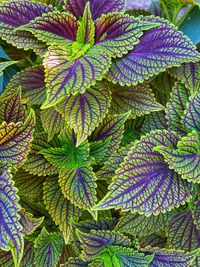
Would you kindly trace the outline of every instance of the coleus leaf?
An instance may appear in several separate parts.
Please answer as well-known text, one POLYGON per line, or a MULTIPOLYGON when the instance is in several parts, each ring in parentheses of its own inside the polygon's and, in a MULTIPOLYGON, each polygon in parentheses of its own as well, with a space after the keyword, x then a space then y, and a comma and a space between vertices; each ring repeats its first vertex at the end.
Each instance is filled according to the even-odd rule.
POLYGON ((192 214, 190 210, 189 211, 185 210, 187 211, 182 211, 172 217, 169 223, 168 228, 168 233, 167 231, 168 237, 168 243, 175 249, 179 249, 187 251, 191 251, 197 248, 199 248, 200 244, 200 230, 197 229, 193 219, 192 214))
POLYGON ((174 132, 170 132, 163 130, 152 131, 152 132, 141 138, 141 140, 134 145, 123 163, 116 173, 116 177, 114 177, 112 182, 109 187, 109 191, 102 201, 93 208, 97 210, 115 208, 121 208, 125 210, 137 211, 142 214, 149 216, 152 214, 157 215, 161 212, 167 211, 184 203, 190 199, 190 195, 185 183, 175 172, 169 169, 162 156, 158 152, 154 151, 154 147, 160 145, 167 146, 175 148, 178 138, 174 132))
POLYGON ((124 124, 125 122, 128 118, 130 114, 130 112, 128 112, 123 114, 117 115, 108 115, 100 124, 94 131, 90 137, 90 141, 96 141, 105 140, 108 138, 112 137, 112 138, 108 147, 108 152, 106 156, 105 154, 105 158, 109 157, 112 153, 118 149, 120 142, 123 136, 124 128, 124 124))
POLYGON ((63 195, 75 205, 82 209, 86 209, 90 210, 92 206, 94 206, 96 202, 96 186, 97 188, 96 182, 97 178, 91 167, 90 167, 86 165, 84 166, 79 167, 63 170, 59 175, 59 183, 63 193, 63 195))
POLYGON ((130 87, 126 86, 122 87, 118 85, 111 85, 112 97, 112 99, 110 111, 112 114, 118 114, 127 112, 131 109, 131 116, 132 118, 136 118, 138 116, 142 116, 151 112, 155 111, 159 111, 163 109, 164 109, 164 107, 156 101, 155 97, 149 85, 144 83, 144 84, 139 85, 132 87, 130 87))
POLYGON ((77 231, 78 237, 80 241, 82 249, 83 249, 82 254, 83 259, 87 260, 88 259, 92 260, 93 259, 100 253, 101 253, 102 249, 110 246, 111 245, 115 245, 130 246, 130 240, 126 237, 121 234, 109 231, 105 231, 101 230, 102 231, 90 230, 92 231, 88 234, 89 233, 84 233, 80 231, 77 231))
POLYGON ((0 100, 0 123, 2 123, 4 121, 9 124, 11 122, 18 123, 16 122, 24 121, 26 117, 26 109, 24 105, 22 104, 21 99, 21 94, 17 92, 9 97, 6 98, 1 101, 1 97, 0 100))
POLYGON ((31 33, 24 31, 15 31, 18 27, 26 24, 36 17, 53 10, 53 8, 49 6, 40 3, 32 2, 24 0, 20 0, 16 1, 10 1, 0 4, 0 28, 1 38, 19 48, 28 49, 33 49, 31 48, 42 50, 45 48, 45 44, 37 40, 31 33))
POLYGON ((191 99, 184 114, 183 121, 183 123, 189 131, 194 130, 198 130, 196 131, 200 132, 200 110, 199 112, 200 104, 200 91, 198 91, 195 96, 191 99))
POLYGON ((158 130, 163 130, 167 128, 167 123, 165 117, 165 113, 164 111, 161 111, 157 112, 153 112, 145 117, 145 118, 142 125, 141 132, 145 134, 146 133, 151 132, 149 131, 160 129, 158 130))
MULTIPOLYGON (((123 0, 98 0, 90 0, 90 6, 92 15, 92 19, 95 20, 103 14, 106 14, 112 12, 118 12, 123 11, 125 3, 125 1, 123 0)), ((76 18, 82 17, 84 15, 83 14, 87 0, 68 0, 66 4, 66 7, 67 11, 71 12, 76 18)))
POLYGON ((163 233, 161 234, 153 234, 146 236, 143 237, 139 239, 139 244, 141 248, 145 248, 149 246, 152 247, 165 248, 167 243, 167 239, 166 236, 163 235, 163 233))
POLYGON ((199 231, 200 229, 200 201, 196 201, 198 202, 195 202, 192 210, 192 215, 194 222, 194 223, 199 231))
POLYGON ((179 67, 173 68, 171 69, 171 73, 177 77, 181 82, 185 84, 185 86, 189 89, 192 94, 195 94, 198 89, 200 85, 200 62, 193 63, 191 62, 189 63, 185 63, 183 64, 179 67))
POLYGON ((147 252, 154 253, 154 257, 152 261, 149 266, 152 267, 189 267, 192 260, 192 257, 181 252, 173 250, 161 249, 156 248, 152 248, 148 247, 142 252, 147 252))
POLYGON ((14 186, 14 182, 12 180, 12 176, 9 170, 4 171, 0 173, 0 195, 1 193, 0 202, 0 219, 1 217, 0 226, 0 246, 3 250, 7 251, 11 250, 15 266, 19 267, 22 257, 23 253, 24 241, 23 237, 22 230, 19 220, 20 220, 19 212, 20 208, 19 203, 19 199, 17 195, 17 190, 14 186))
POLYGON ((105 219, 103 218, 99 218, 98 221, 92 221, 90 220, 79 222, 76 224, 76 229, 81 230, 79 231, 88 233, 92 230, 97 230, 95 231, 102 230, 113 230, 117 223, 117 220, 114 218, 105 219))
POLYGON ((60 146, 60 141, 56 138, 52 139, 49 143, 47 134, 43 133, 38 133, 34 135, 34 139, 32 142, 31 150, 23 167, 25 170, 32 174, 40 176, 52 175, 58 172, 57 168, 50 163, 43 155, 38 153, 40 151, 43 149, 47 149, 60 146))
POLYGON ((102 47, 113 57, 120 57, 124 54, 133 49, 135 45, 139 43, 139 39, 143 34, 142 30, 146 30, 158 26, 154 23, 151 23, 144 25, 143 21, 138 18, 131 17, 122 13, 112 12, 114 13, 109 13, 101 16, 100 18, 95 21, 95 42, 98 47, 102 47))
POLYGON ((8 124, 4 121, 0 126, 0 162, 1 164, 12 165, 17 165, 18 167, 23 163, 27 156, 29 152, 30 148, 30 142, 32 141, 33 137, 33 133, 35 122, 35 118, 33 110, 31 110, 29 115, 24 123, 18 122, 20 123, 14 123, 12 122, 8 124))
POLYGON ((53 267, 57 264, 61 256, 64 244, 64 241, 61 233, 53 232, 54 233, 49 233, 44 227, 41 232, 35 240, 35 246, 34 244, 35 250, 35 261, 36 267, 44 266, 53 267))
POLYGON ((71 94, 75 95, 78 93, 84 93, 86 89, 95 84, 97 80, 101 80, 103 76, 107 71, 111 63, 111 58, 104 50, 98 49, 94 47, 88 50, 85 55, 73 60, 69 60, 70 53, 70 49, 66 46, 63 45, 62 47, 54 46, 49 47, 48 51, 45 55, 44 64, 46 74, 47 94, 47 99, 41 108, 46 108, 54 105, 61 101, 65 97, 71 94))
POLYGON ((17 93, 16 92, 19 87, 21 89, 22 99, 27 99, 29 105, 41 104, 45 101, 46 93, 46 87, 44 79, 44 70, 43 66, 35 66, 33 67, 29 67, 22 71, 17 73, 11 80, 7 86, 4 93, 1 97, 6 99, 8 96, 12 96, 13 93, 17 93))
POLYGON ((3 75, 3 71, 8 67, 12 65, 17 63, 17 61, 6 61, 4 62, 0 62, 0 76, 3 75))
POLYGON ((95 142, 90 142, 90 155, 91 157, 94 161, 93 165, 103 165, 104 163, 105 155, 107 155, 109 145, 111 140, 112 140, 112 136, 110 136, 110 137, 104 140, 94 141, 95 142))
POLYGON ((116 227, 115 226, 115 231, 117 231, 127 233, 133 233, 141 237, 141 236, 150 235, 150 234, 158 232, 163 229, 166 223, 169 216, 168 214, 160 214, 157 216, 152 215, 148 217, 138 214, 134 214, 130 212, 126 212, 124 215, 122 212, 122 214, 116 227))
POLYGON ((182 121, 182 117, 188 101, 189 101, 189 93, 188 89, 184 86, 178 83, 177 83, 172 90, 171 97, 171 99, 167 105, 166 112, 166 116, 168 128, 182 135, 186 133, 185 125, 184 125, 182 121))
POLYGON ((78 27, 76 19, 74 16, 67 12, 62 12, 62 13, 56 10, 48 13, 43 13, 43 15, 39 17, 37 17, 33 20, 27 24, 23 26, 18 28, 18 30, 23 30, 31 32, 32 34, 40 40, 47 43, 48 45, 57 44, 61 44, 65 43, 66 45, 70 45, 76 38, 77 29, 78 27))
POLYGON ((83 261, 82 259, 78 258, 69 258, 68 262, 64 264, 61 264, 60 267, 87 267, 88 265, 88 263, 83 261))
POLYGON ((77 134, 77 145, 84 141, 92 132, 98 125, 102 120, 108 112, 108 109, 110 105, 111 99, 111 93, 108 87, 103 84, 99 83, 94 86, 86 90, 84 94, 80 94, 80 93, 75 96, 71 96, 65 99, 59 103, 56 107, 57 110, 62 113, 67 121, 77 134))
POLYGON ((20 212, 19 210, 20 218, 20 223, 22 227, 22 230, 23 234, 29 235, 33 233, 36 229, 36 228, 40 226, 44 219, 44 217, 37 218, 33 218, 33 215, 30 213, 25 211, 25 209, 21 208, 20 212))
POLYGON ((64 198, 64 196, 58 183, 58 178, 55 176, 51 177, 46 178, 43 186, 44 194, 44 202, 49 213, 54 221, 56 225, 58 225, 63 234, 66 244, 68 241, 70 236, 70 232, 72 224, 73 223, 77 220, 80 214, 79 209, 72 204, 71 203, 68 199, 64 198))
POLYGON ((51 141, 55 134, 59 133, 65 123, 64 119, 63 119, 61 114, 57 111, 56 111, 54 107, 52 107, 41 111, 41 119, 43 127, 45 131, 48 135, 48 141, 51 141))
POLYGON ((199 153, 200 141, 199 135, 197 132, 193 131, 194 132, 190 133, 186 136, 182 137, 180 141, 177 144, 177 149, 172 149, 167 147, 161 146, 156 147, 155 150, 162 154, 169 165, 170 168, 173 169, 180 174, 182 179, 186 179, 190 182, 197 183, 195 182, 200 183, 200 157, 199 153))
POLYGON ((100 267, 112 266, 119 267, 130 267, 128 266, 137 267, 144 267, 149 266, 149 265, 152 260, 154 256, 153 254, 145 256, 145 254, 134 250, 135 249, 119 246, 108 246, 110 247, 104 249, 101 253, 99 257, 93 262, 93 267, 97 263, 103 263, 97 266, 100 267))
MULTIPOLYGON (((21 263, 20 267, 34 267, 34 251, 33 244, 30 242, 25 240, 24 245, 23 257, 21 263)), ((0 266, 3 267, 13 267, 14 265, 13 259, 12 255, 10 251, 8 252, 0 251, 0 266)))
POLYGON ((132 51, 130 51, 127 55, 120 59, 116 59, 113 63, 107 75, 108 79, 115 83, 119 82, 121 86, 122 85, 133 85, 143 81, 158 73, 159 72, 163 71, 167 68, 176 65, 178 66, 182 63, 191 61, 195 60, 196 62, 199 58, 199 54, 196 50, 196 48, 182 33, 177 31, 173 25, 164 20, 157 17, 147 17, 143 18, 143 22, 158 22, 162 24, 144 33, 139 42, 132 51), (155 65, 155 58, 157 63, 155 65), (151 46, 148 44, 151 43, 151 46))

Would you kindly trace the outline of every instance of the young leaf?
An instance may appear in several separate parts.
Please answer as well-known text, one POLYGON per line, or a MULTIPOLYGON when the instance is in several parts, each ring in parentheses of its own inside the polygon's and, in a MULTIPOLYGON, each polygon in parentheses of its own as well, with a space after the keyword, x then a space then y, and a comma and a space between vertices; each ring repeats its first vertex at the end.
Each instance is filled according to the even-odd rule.
POLYGON ((36 267, 44 266, 53 267, 57 264, 60 258, 63 249, 64 243, 64 241, 62 237, 62 234, 57 232, 49 233, 44 227, 41 232, 35 240, 35 245, 34 245, 36 252, 35 257, 35 261, 36 267))
POLYGON ((77 145, 84 141, 92 132, 98 125, 102 120, 108 112, 108 109, 110 105, 111 99, 111 94, 109 89, 106 85, 102 85, 99 83, 89 89, 83 94, 78 94, 75 96, 71 96, 64 100, 59 103, 56 107, 57 110, 61 112, 67 121, 77 134, 77 145))
POLYGON ((55 134, 59 133, 65 123, 65 122, 61 115, 58 111, 56 111, 54 107, 50 107, 52 108, 46 109, 41 111, 41 119, 43 127, 45 131, 48 135, 48 141, 51 141, 55 134))
POLYGON ((191 211, 182 211, 177 214, 173 216, 169 223, 168 228, 168 241, 170 245, 171 246, 175 249, 179 249, 187 251, 191 251, 195 249, 200 247, 200 230, 197 229, 193 219, 191 211))
POLYGON ((67 170, 60 172, 59 177, 59 183, 61 187, 63 193, 66 198, 68 199, 75 205, 82 209, 91 209, 92 206, 95 205, 96 199, 96 186, 97 188, 96 182, 97 178, 96 178, 95 174, 89 166, 85 165, 85 166, 69 169, 65 169, 67 170))
POLYGON ((90 141, 96 141, 105 140, 108 138, 112 137, 112 138, 108 147, 108 152, 106 156, 106 158, 110 156, 112 153, 118 149, 120 142, 123 136, 124 128, 124 124, 125 122, 128 118, 130 114, 130 112, 128 112, 123 114, 117 115, 108 115, 102 122, 95 130, 90 137, 90 141))
POLYGON ((26 110, 25 106, 21 103, 21 97, 20 93, 16 93, 12 95, 3 100, 2 101, 0 97, 0 123, 2 123, 4 121, 8 124, 12 122, 16 123, 18 122, 22 122, 25 120, 26 116, 26 110))
POLYGON ((189 267, 192 260, 192 257, 181 252, 180 252, 173 250, 162 249, 154 248, 148 248, 143 251, 146 252, 155 253, 152 261, 149 266, 150 267, 189 267))
POLYGON ((112 114, 118 114, 127 112, 131 110, 131 116, 132 118, 136 118, 138 116, 142 116, 151 112, 155 111, 159 111, 163 109, 164 109, 164 107, 156 101, 155 97, 149 85, 144 83, 144 84, 131 87, 126 86, 122 87, 118 85, 111 85, 112 95, 112 99, 111 106, 110 110, 112 114))
POLYGON ((158 152, 154 151, 154 147, 160 145, 172 147, 175 147, 178 139, 177 135, 173 132, 157 130, 152 132, 141 138, 141 140, 134 145, 122 165, 117 171, 117 176, 113 178, 113 182, 109 185, 109 191, 104 198, 94 209, 98 210, 114 208, 121 208, 125 210, 137 211, 142 214, 149 216, 152 214, 157 215, 161 212, 165 212, 184 203, 190 199, 190 195, 185 182, 173 171, 169 169, 162 156, 158 152))
POLYGON ((112 65, 107 75, 108 79, 115 83, 119 82, 121 86, 122 85, 134 85, 140 82, 140 83, 158 73, 165 70, 166 68, 174 66, 178 66, 182 63, 191 61, 195 60, 196 61, 200 58, 199 54, 196 50, 196 48, 182 33, 177 31, 173 25, 164 20, 157 17, 144 17, 143 20, 145 22, 157 22, 161 23, 161 25, 150 30, 145 32, 141 38, 139 43, 135 46, 134 50, 130 51, 127 55, 120 59, 116 59, 112 65))
POLYGON ((25 170, 32 174, 40 176, 52 175, 58 172, 57 168, 52 165, 43 155, 38 153, 40 151, 44 149, 47 149, 60 146, 60 141, 56 138, 55 138, 49 142, 48 143, 48 138, 47 134, 44 133, 34 134, 34 141, 33 139, 31 150, 23 167, 25 170))
POLYGON ((90 155, 93 160, 94 158, 94 165, 103 165, 104 163, 105 156, 106 156, 108 152, 108 148, 111 140, 112 139, 112 135, 111 137, 104 140, 95 141, 90 143, 90 155))
POLYGON ((44 219, 44 217, 37 218, 33 218, 33 215, 30 213, 25 211, 25 209, 21 208, 20 212, 19 210, 20 218, 20 223, 22 227, 22 233, 26 235, 29 235, 33 233, 36 229, 38 227, 41 225, 44 219))
POLYGON ((12 180, 12 176, 9 170, 7 170, 0 173, 0 207, 1 205, 0 214, 0 246, 3 250, 7 251, 11 250, 15 266, 15 267, 19 267, 22 258, 23 252, 24 242, 21 225, 19 221, 20 219, 19 213, 20 207, 18 203, 19 199, 17 195, 17 190, 14 186, 14 182, 12 180))
POLYGON ((110 246, 111 245, 117 245, 130 246, 131 243, 129 239, 121 234, 109 231, 100 231, 92 230, 89 234, 81 232, 82 231, 77 231, 77 234, 83 249, 82 255, 85 260, 89 259, 91 260, 101 253, 102 249, 110 246))
POLYGON ((52 45, 57 44, 57 45, 62 44, 70 45, 76 39, 77 27, 77 23, 76 18, 69 13, 65 12, 60 12, 56 10, 48 13, 43 13, 43 15, 39 17, 38 17, 27 24, 25 26, 19 27, 19 30, 23 30, 31 32, 32 34, 40 40, 47 43, 48 45, 52 45))
POLYGON ((200 97, 200 91, 198 91, 194 97, 194 98, 191 99, 186 110, 184 114, 183 123, 189 131, 194 130, 200 132, 200 97))
MULTIPOLYGON (((125 3, 125 1, 123 0, 89 0, 90 4, 92 16, 92 19, 95 20, 103 14, 106 14, 112 12, 118 12, 123 11, 125 3)), ((76 18, 82 17, 84 12, 85 6, 87 2, 86 0, 68 0, 66 3, 66 7, 67 11, 71 12, 76 18)))
POLYGON ((182 119, 186 105, 189 100, 189 93, 188 89, 184 86, 178 83, 177 83, 173 89, 172 88, 171 99, 167 105, 166 112, 167 126, 168 124, 169 129, 170 129, 177 132, 178 133, 182 134, 182 135, 186 133, 185 125, 183 124, 182 119))
POLYGON ((66 245, 67 244, 70 236, 70 232, 72 224, 73 223, 78 219, 80 213, 78 208, 71 204, 71 202, 65 198, 64 197, 61 191, 61 189, 58 183, 58 178, 55 176, 51 177, 46 178, 43 186, 44 194, 44 202, 49 213, 57 226, 58 224, 61 232, 62 230, 65 241, 66 245))
POLYGON ((16 1, 10 1, 0 4, 0 30, 1 38, 19 48, 30 49, 37 49, 42 50, 46 47, 42 42, 38 41, 31 33, 24 31, 16 31, 17 28, 28 23, 33 19, 45 13, 52 11, 53 9, 52 7, 42 4, 34 2, 23 0, 18 0, 16 1))
POLYGON ((181 82, 185 84, 185 86, 189 89, 192 94, 195 94, 198 89, 200 86, 200 62, 193 63, 191 62, 189 63, 185 63, 183 64, 179 67, 173 68, 171 69, 171 73, 177 77, 181 82))
POLYGON ((12 122, 8 124, 4 121, 0 126, 0 163, 8 165, 17 165, 17 167, 23 163, 27 156, 29 152, 30 148, 30 142, 32 141, 33 137, 33 133, 35 122, 35 117, 33 111, 32 109, 29 115, 24 123, 12 123, 12 122))
POLYGON ((122 213, 122 214, 116 227, 115 226, 115 231, 123 232, 124 233, 133 233, 141 237, 142 236, 149 235, 153 233, 158 232, 162 229, 163 229, 166 223, 169 216, 170 215, 164 214, 160 214, 157 216, 152 215, 148 217, 142 216, 144 215, 134 214, 130 212, 126 212, 128 213, 122 213))
POLYGON ((5 99, 10 96, 17 92, 18 87, 19 88, 21 89, 22 99, 27 99, 29 105, 41 104, 45 101, 46 93, 46 86, 44 80, 44 68, 41 66, 33 66, 35 67, 30 67, 25 69, 25 70, 18 72, 11 80, 7 86, 4 93, 1 97, 1 98, 5 99))
POLYGON ((177 144, 177 149, 175 150, 167 147, 161 146, 156 147, 155 150, 162 154, 169 165, 170 168, 173 169, 180 174, 182 179, 186 179, 190 182, 196 183, 200 183, 200 153, 199 155, 200 141, 199 135, 197 132, 193 131, 193 132, 182 138, 177 144))
POLYGON ((68 47, 66 46, 59 47, 55 46, 51 46, 46 54, 45 53, 44 65, 46 73, 47 95, 47 99, 41 108, 46 108, 54 105, 61 101, 65 97, 71 95, 69 94, 75 95, 79 93, 84 93, 86 89, 95 84, 97 80, 101 80, 103 76, 107 71, 111 63, 111 58, 104 50, 98 49, 94 47, 88 50, 85 55, 73 60, 69 60, 70 52, 68 47))

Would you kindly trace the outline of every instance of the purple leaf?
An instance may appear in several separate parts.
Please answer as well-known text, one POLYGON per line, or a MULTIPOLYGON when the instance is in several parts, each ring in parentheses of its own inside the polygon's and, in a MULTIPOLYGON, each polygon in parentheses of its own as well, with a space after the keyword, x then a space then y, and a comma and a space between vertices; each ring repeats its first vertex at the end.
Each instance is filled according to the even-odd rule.
POLYGON ((157 234, 153 234, 140 238, 139 243, 141 248, 145 248, 149 246, 151 247, 155 247, 164 248, 166 247, 167 240, 166 237, 160 234, 161 235, 157 234))
POLYGON ((17 73, 11 80, 5 90, 4 93, 1 97, 1 98, 6 99, 10 96, 11 96, 15 93, 16 93, 18 88, 21 88, 22 99, 25 99, 24 98, 28 100, 28 104, 33 105, 37 104, 41 104, 45 101, 46 93, 46 86, 44 80, 44 70, 42 66, 33 66, 35 67, 30 67, 22 71, 17 73))
POLYGON ((38 16, 40 16, 44 13, 52 11, 53 9, 52 7, 39 3, 22 0, 18 0, 16 1, 4 2, 0 4, 0 30, 1 38, 5 40, 9 43, 11 43, 19 48, 30 49, 37 49, 42 50, 45 48, 45 44, 37 40, 31 33, 24 31, 15 31, 18 27, 24 25, 28 23, 33 19, 34 19, 38 16))
POLYGON ((11 250, 14 262, 16 267, 19 267, 22 257, 23 253, 24 241, 21 226, 19 222, 20 218, 18 211, 19 212, 20 207, 18 203, 19 199, 17 195, 17 189, 13 185, 15 184, 12 180, 12 176, 9 170, 7 170, 0 173, 0 217, 1 218, 0 223, 0 247, 5 251, 11 250))
POLYGON ((130 114, 130 112, 119 115, 108 115, 102 122, 95 130, 90 137, 90 141, 96 141, 105 140, 112 137, 112 138, 108 147, 108 151, 107 155, 105 155, 106 158, 110 156, 112 153, 118 149, 120 143, 123 136, 124 128, 124 124, 125 122, 128 118, 130 114))
POLYGON ((184 181, 173 171, 169 169, 162 156, 158 152, 154 151, 154 147, 160 145, 172 147, 175 147, 178 139, 175 133, 162 130, 152 131, 152 132, 141 138, 141 140, 134 145, 123 163, 117 171, 117 175, 113 180, 109 187, 109 191, 102 201, 93 209, 98 210, 114 208, 121 208, 125 210, 137 211, 148 216, 152 214, 157 215, 161 212, 165 212, 184 203, 190 199, 190 195, 184 181))
POLYGON ((49 45, 62 43, 69 44, 76 40, 76 36, 78 25, 75 17, 69 13, 63 12, 62 13, 56 10, 42 15, 42 16, 38 17, 30 22, 24 26, 20 27, 19 30, 23 30, 31 32, 33 35, 43 42, 45 42, 49 45))
POLYGON ((55 176, 51 177, 47 177, 45 181, 43 186, 44 194, 44 202, 48 211, 56 225, 58 225, 63 234, 65 241, 65 243, 67 243, 69 239, 71 233, 70 232, 72 224, 73 222, 77 220, 80 214, 80 212, 78 208, 73 205, 70 201, 65 198, 58 183, 58 178, 55 176))
POLYGON ((21 208, 20 213, 19 211, 20 217, 20 223, 22 227, 22 233, 25 235, 29 235, 33 233, 36 229, 36 228, 40 226, 44 219, 44 217, 37 218, 33 218, 33 215, 30 213, 25 211, 25 209, 21 208))
POLYGON ((65 99, 59 103, 55 108, 62 113, 66 120, 74 130, 77 134, 77 146, 86 139, 99 124, 108 112, 108 109, 110 105, 111 99, 111 93, 108 87, 99 83, 95 86, 89 89, 83 94, 78 94, 75 96, 71 96, 65 99))
MULTIPOLYGON (((91 11, 93 20, 97 19, 99 17, 103 14, 106 14, 112 12, 118 12, 123 11, 125 3, 125 1, 123 0, 90 0, 91 11)), ((84 9, 87 2, 86 0, 68 0, 66 6, 67 11, 71 12, 74 16, 78 18, 83 16, 84 9)))
POLYGON ((96 199, 96 178, 95 174, 92 170, 91 167, 85 166, 81 166, 83 167, 78 167, 76 168, 63 170, 59 175, 59 183, 62 190, 64 196, 68 199, 75 205, 82 209, 86 209, 90 210, 93 205, 95 205, 96 199))
POLYGON ((0 101, 0 123, 2 123, 4 121, 8 124, 12 122, 16 123, 18 122, 22 122, 25 120, 26 116, 26 111, 25 104, 24 106, 21 102, 21 95, 20 93, 16 93, 12 95, 1 101, 1 98, 0 101))
POLYGON ((183 123, 189 131, 195 130, 199 132, 200 132, 200 91, 198 91, 194 97, 190 99, 190 101, 184 114, 183 121, 183 123))
POLYGON ((112 114, 119 114, 127 112, 131 110, 131 118, 135 118, 138 116, 142 116, 151 112, 155 111, 159 111, 165 108, 164 107, 156 101, 154 94, 153 94, 151 89, 148 84, 139 84, 139 85, 132 87, 130 87, 126 86, 122 87, 118 85, 111 85, 112 97, 111 107, 110 110, 112 114))
POLYGON ((164 157, 170 168, 170 169, 174 169, 176 172, 180 174, 182 179, 186 179, 190 182, 196 183, 200 183, 200 161, 199 148, 200 146, 199 135, 197 132, 193 131, 194 132, 190 133, 186 136, 182 137, 182 138, 177 144, 177 149, 175 150, 167 147, 161 146, 156 147, 155 150, 162 154, 164 157))
POLYGON ((186 87, 178 83, 177 83, 172 90, 171 96, 171 100, 168 102, 166 110, 166 116, 168 128, 182 135, 186 134, 185 124, 183 124, 182 119, 186 105, 189 100, 189 92, 187 88, 186 90, 186 87))
POLYGON ((177 250, 180 250, 191 251, 200 247, 200 229, 199 231, 194 223, 194 222, 191 211, 182 211, 177 214, 173 216, 169 223, 167 234, 168 236, 168 242, 170 246, 177 250))
POLYGON ((34 137, 34 141, 33 139, 31 150, 24 165, 23 164, 23 168, 31 174, 42 176, 50 175, 54 174, 58 172, 57 168, 55 167, 49 162, 46 159, 42 154, 38 154, 38 152, 44 149, 48 149, 54 147, 59 147, 60 143, 58 139, 54 139, 49 142, 48 143, 48 138, 47 134, 43 133, 39 133, 41 134, 35 134, 34 137))
POLYGON ((4 121, 0 126, 0 163, 8 165, 17 165, 17 167, 23 163, 27 156, 30 150, 30 142, 32 141, 33 137, 33 133, 35 122, 35 117, 32 109, 30 113, 25 122, 23 123, 20 122, 16 124, 12 122, 8 124, 4 121))
POLYGON ((70 55, 69 48, 63 46, 61 47, 51 46, 45 56, 44 64, 46 72, 47 95, 47 99, 41 108, 46 108, 54 105, 61 101, 65 97, 71 95, 69 94, 75 95, 79 93, 84 93, 87 88, 95 84, 97 80, 101 80, 103 75, 106 73, 111 62, 111 58, 104 50, 100 50, 94 47, 87 51, 86 55, 74 60, 69 61, 68 59, 70 55))
POLYGON ((101 231, 92 230, 89 234, 81 232, 82 231, 77 231, 77 234, 81 244, 81 246, 83 249, 82 255, 85 260, 89 259, 91 260, 100 253, 102 249, 110 246, 111 245, 115 245, 130 246, 131 243, 129 239, 121 234, 109 231, 105 231, 101 230, 101 231))
POLYGON ((159 72, 163 71, 167 68, 175 65, 177 66, 182 63, 192 61, 196 61, 200 58, 199 54, 196 50, 196 48, 182 33, 177 31, 174 26, 170 24, 166 21, 162 19, 151 17, 146 17, 142 19, 147 22, 160 22, 162 25, 145 32, 141 38, 139 44, 136 45, 134 49, 121 59, 116 59, 110 69, 107 75, 108 79, 115 83, 119 82, 121 86, 122 85, 133 85, 148 79, 159 72))

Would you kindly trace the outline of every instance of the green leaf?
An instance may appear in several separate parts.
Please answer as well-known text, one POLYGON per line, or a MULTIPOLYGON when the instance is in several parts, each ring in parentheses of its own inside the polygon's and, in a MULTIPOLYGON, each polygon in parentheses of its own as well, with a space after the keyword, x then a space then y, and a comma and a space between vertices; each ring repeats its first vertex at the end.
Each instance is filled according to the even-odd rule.
POLYGON ((14 64, 18 63, 18 61, 7 61, 5 62, 0 62, 0 76, 3 75, 3 71, 8 67, 14 64))
POLYGON ((182 137, 180 141, 177 144, 177 149, 172 149, 167 147, 159 146, 155 148, 155 151, 157 151, 163 155, 170 168, 173 169, 180 174, 182 179, 186 179, 190 182, 196 183, 200 183, 200 138, 198 133, 194 131, 186 136, 182 137))
POLYGON ((46 266, 51 267, 55 267, 59 260, 64 246, 64 241, 61 233, 53 232, 54 233, 49 233, 44 227, 41 232, 35 240, 35 245, 34 245, 36 253, 35 256, 35 261, 36 267, 46 266))
POLYGON ((44 202, 48 211, 56 225, 58 225, 63 234, 65 241, 66 245, 68 243, 71 232, 72 223, 73 223, 77 220, 80 215, 80 213, 79 209, 72 204, 71 203, 68 199, 64 198, 64 196, 58 183, 58 178, 55 176, 51 177, 46 178, 43 186, 44 194, 44 202))

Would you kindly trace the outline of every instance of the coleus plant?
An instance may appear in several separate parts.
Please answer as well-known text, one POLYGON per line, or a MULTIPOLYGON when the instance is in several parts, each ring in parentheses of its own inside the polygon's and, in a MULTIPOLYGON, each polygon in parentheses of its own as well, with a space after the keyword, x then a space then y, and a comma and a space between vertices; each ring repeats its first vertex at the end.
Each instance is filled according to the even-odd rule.
POLYGON ((68 0, 44 1, 13 0, 0 2, 0 24, 1 42, 9 58, 1 59, 0 66, 1 73, 9 65, 16 64, 16 74, 11 78, 0 98, 0 266, 5 267, 44 267, 64 266, 127 267, 147 266, 154 267, 197 267, 200 263, 200 77, 200 55, 196 47, 172 22, 178 26, 179 11, 187 5, 189 1, 173 1, 175 8, 167 1, 156 1, 149 11, 137 10, 125 11, 125 2, 121 0, 68 0), (161 13, 160 5, 166 7, 161 13))

